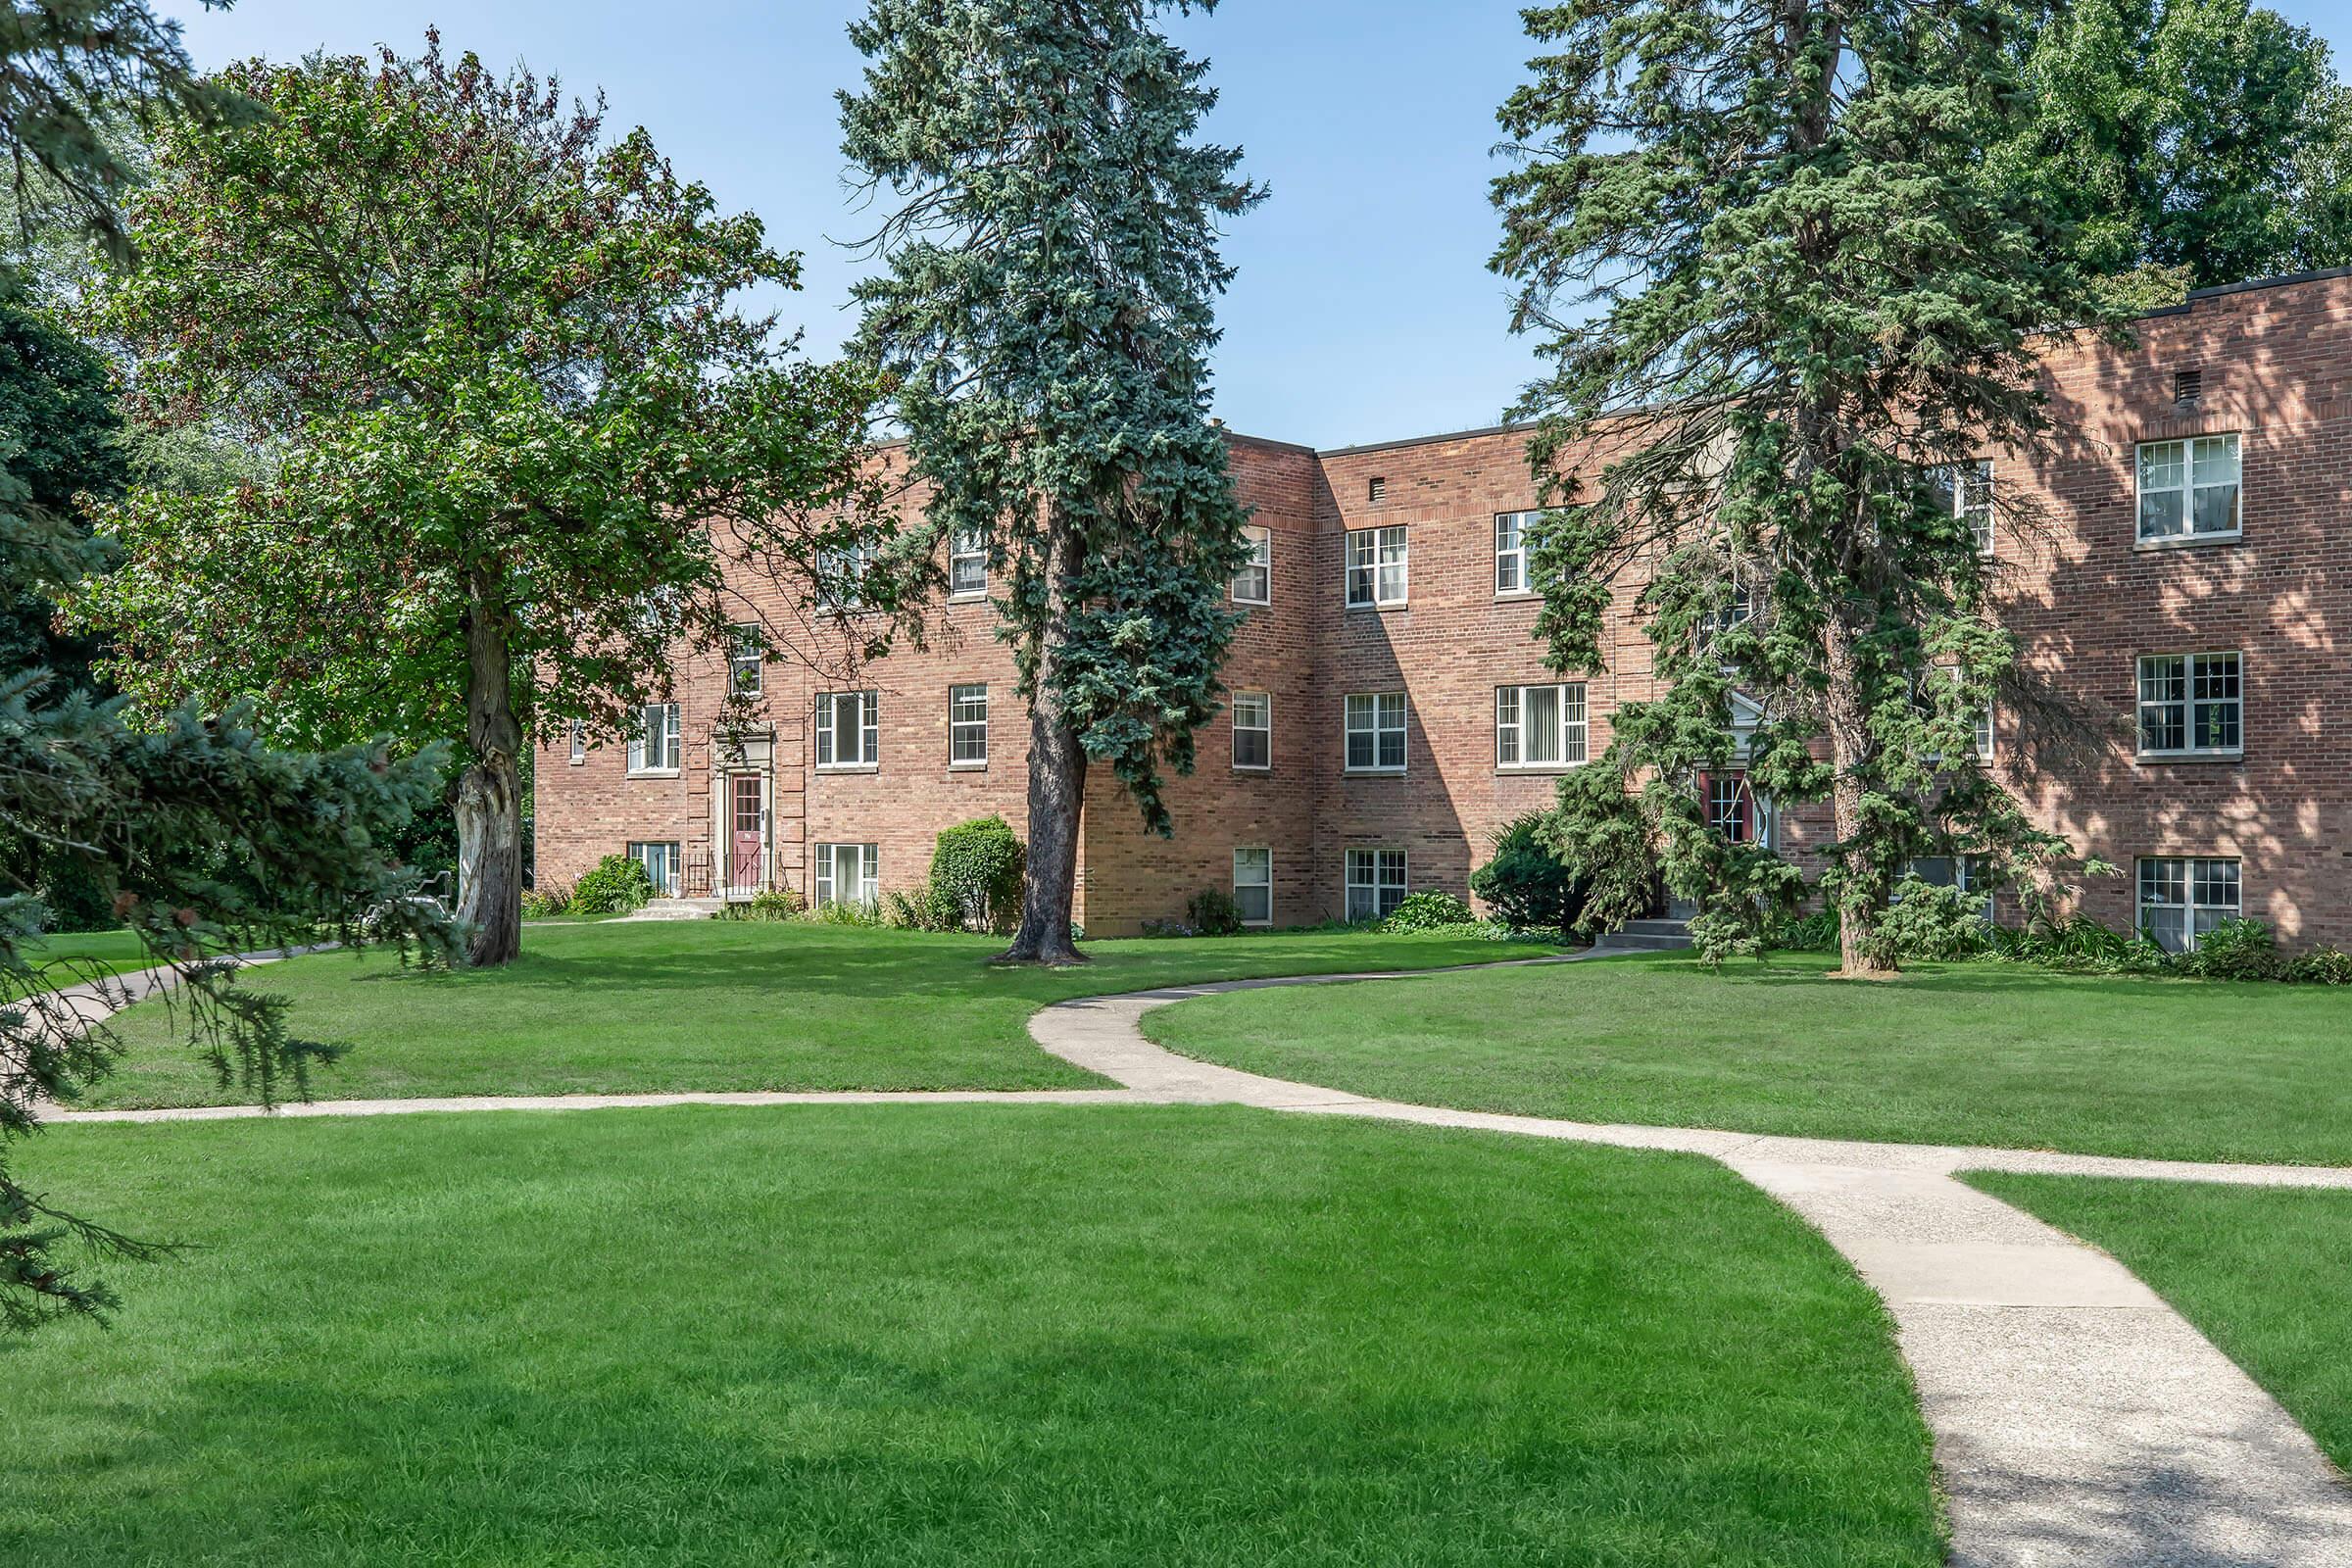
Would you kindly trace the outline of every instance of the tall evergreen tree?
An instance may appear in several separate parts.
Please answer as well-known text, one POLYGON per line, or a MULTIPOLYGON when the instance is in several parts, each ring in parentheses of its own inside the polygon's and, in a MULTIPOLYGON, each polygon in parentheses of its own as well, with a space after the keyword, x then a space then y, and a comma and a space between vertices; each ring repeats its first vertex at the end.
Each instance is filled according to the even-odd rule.
MULTIPOLYGON (((439 947, 447 931, 383 848, 432 789, 438 758, 393 761, 377 744, 318 756, 270 751, 244 723, 178 712, 133 728, 119 703, 98 703, 49 664, 58 651, 24 638, 0 648, 0 1331, 107 1308, 114 1295, 85 1271, 88 1256, 149 1256, 158 1250, 23 1186, 9 1165, 15 1145, 38 1130, 43 1107, 104 1077, 120 1050, 103 1025, 87 1026, 58 987, 93 976, 42 958, 35 939, 55 916, 31 878, 67 870, 185 982, 179 1017, 221 1074, 268 1103, 290 1085, 299 1091, 325 1049, 288 1031, 284 1000, 242 988, 222 955, 334 934, 351 943, 416 934, 439 947)), ((122 163, 95 133, 97 124, 185 113, 210 121, 224 113, 218 90, 195 81, 173 31, 136 3, 59 0, 0 12, 0 141, 20 174, 17 208, 120 246, 122 163)), ((111 483, 113 425, 90 362, 24 307, 24 256, 0 256, 0 299, 9 309, 0 365, 0 588, 46 603, 102 565, 102 551, 69 512, 75 494, 111 483)))
POLYGON ((1224 438, 1208 417, 1208 353, 1217 339, 1211 303, 1233 274, 1217 254, 1217 222, 1254 206, 1264 192, 1236 177, 1240 151, 1194 140, 1215 97, 1197 62, 1153 28, 1163 13, 1213 9, 1214 0, 877 0, 850 35, 869 60, 862 90, 842 95, 846 154, 892 207, 873 244, 889 270, 858 289, 865 313, 858 346, 892 376, 916 476, 931 484, 930 536, 982 531, 1004 591, 997 601, 1030 708, 1029 846, 1021 923, 1006 956, 1026 961, 1076 961, 1071 925, 1080 814, 1091 761, 1107 761, 1155 831, 1170 831, 1159 769, 1190 770, 1196 727, 1216 711, 1217 674, 1235 623, 1223 601, 1245 551, 1224 438))
MULTIPOLYGON (((2062 231, 2026 192, 1982 176, 1983 152, 2032 112, 2013 68, 2006 8, 1981 0, 1785 0, 1767 9, 1690 0, 1576 0, 1524 14, 1542 54, 1500 113, 1520 162, 1494 184, 1506 233, 1494 265, 1519 286, 1515 327, 1537 333, 1555 368, 1526 394, 1521 413, 1541 418, 1532 460, 1555 506, 1534 546, 1549 658, 1562 669, 1599 668, 1612 586, 1637 583, 1663 695, 1620 708, 1606 756, 1564 785, 1555 837, 1571 858, 1603 871, 1658 851, 1669 890, 1700 906, 1692 930, 1712 953, 1741 950, 1803 891, 1794 866, 1709 819, 1701 781, 1744 765, 1753 786, 1783 804, 1829 799, 1836 824, 1826 890, 1843 918, 1842 973, 1869 977, 1892 966, 1876 928, 1912 857, 1969 852, 2007 861, 2055 854, 1978 760, 1975 718, 2014 678, 2014 645, 1984 612, 1988 566, 1949 482, 1958 465, 2037 444, 2047 419, 2034 381, 2035 333, 2097 316, 2087 279, 2062 231), (1734 753, 1734 692, 1758 710, 1748 756, 1734 753)), ((1644 891, 1621 873, 1594 911, 1624 917, 1644 891)))

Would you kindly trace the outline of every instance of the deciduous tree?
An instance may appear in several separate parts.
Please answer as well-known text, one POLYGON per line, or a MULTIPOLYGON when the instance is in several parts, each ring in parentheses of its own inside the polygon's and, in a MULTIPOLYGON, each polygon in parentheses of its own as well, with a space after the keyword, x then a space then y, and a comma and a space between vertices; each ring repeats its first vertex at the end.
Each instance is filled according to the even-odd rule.
MULTIPOLYGON (((133 354, 136 412, 155 424, 234 428, 270 466, 264 480, 188 494, 141 488, 111 514, 126 560, 90 597, 90 617, 120 639, 117 678, 141 697, 217 704, 251 694, 289 733, 324 742, 384 729, 412 743, 456 740, 461 917, 472 927, 470 962, 500 964, 519 951, 520 754, 537 727, 571 720, 617 738, 670 691, 673 654, 733 648, 747 624, 769 651, 817 658, 820 603, 843 600, 857 546, 874 544, 868 482, 859 468, 870 388, 856 372, 800 359, 769 318, 737 310, 744 289, 798 286, 798 259, 772 251, 756 217, 718 215, 709 190, 676 174, 642 129, 607 140, 602 106, 564 108, 556 82, 443 56, 436 36, 420 59, 337 57, 232 67, 220 83, 268 108, 262 121, 185 123, 165 132, 129 228, 146 266, 99 290, 90 318, 133 354), (725 586, 730 563, 767 579, 813 580, 796 614, 768 622, 725 586)), ((857 651, 887 638, 896 597, 879 571, 857 591, 867 612, 857 651)))
POLYGON ((1106 761, 1155 831, 1169 831, 1160 769, 1190 770, 1196 727, 1216 711, 1217 675, 1234 624, 1225 594, 1245 552, 1224 435, 1209 419, 1207 355, 1217 338, 1211 305, 1233 275, 1217 252, 1217 222, 1249 210, 1263 192, 1236 177, 1240 152, 1196 140, 1213 99, 1204 69, 1153 28, 1166 13, 1214 9, 1210 0, 877 0, 850 35, 869 60, 862 90, 842 96, 846 153, 890 211, 874 242, 889 270, 858 289, 864 315, 858 347, 893 378, 916 475, 931 485, 930 539, 963 530, 984 535, 1030 716, 1028 855, 1021 922, 1006 956, 1027 961, 1075 961, 1071 925, 1080 814, 1090 763, 1106 761))

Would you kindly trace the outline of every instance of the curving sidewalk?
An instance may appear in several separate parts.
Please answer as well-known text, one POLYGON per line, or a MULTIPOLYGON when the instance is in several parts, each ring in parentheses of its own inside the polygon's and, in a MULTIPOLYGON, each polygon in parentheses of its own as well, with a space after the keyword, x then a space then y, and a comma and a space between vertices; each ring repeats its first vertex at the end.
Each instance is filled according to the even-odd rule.
POLYGON ((1356 1116, 1709 1155, 1809 1220, 1886 1299, 1915 1379, 1951 1510, 1954 1568, 2336 1568, 2352 1565, 2352 1488, 2275 1400, 2120 1263, 1953 1177, 1961 1169, 2005 1169, 2352 1189, 2352 1169, 2193 1164, 2006 1151, 1881 1145, 1566 1121, 1418 1106, 1293 1083, 1177 1056, 1144 1038, 1137 1023, 1146 1011, 1194 998, 1266 986, 1404 977, 1383 973, 1191 986, 1058 1004, 1033 1016, 1030 1033, 1046 1051, 1159 1101, 1243 1103, 1278 1111, 1356 1116))
MULTIPOLYGON (((481 1097, 107 1111, 47 1110, 56 1123, 710 1105, 933 1102, 1050 1103, 1236 1103, 1284 1112, 1348 1115, 1714 1157, 1807 1219, 1887 1302, 1933 1436, 1953 1525, 1953 1568, 2352 1568, 2352 1489, 2279 1405, 2119 1262, 1954 1178, 1957 1171, 1983 1169, 2352 1189, 2352 1169, 2198 1163, 1957 1147, 1890 1145, 1571 1121, 1409 1104, 1279 1080, 1179 1056, 1146 1040, 1137 1024, 1148 1010, 1236 990, 1411 978, 1445 971, 1414 970, 1259 979, 1175 987, 1053 1004, 1031 1017, 1030 1034, 1044 1050, 1121 1086, 1096 1091, 738 1093, 481 1097)), ((78 1009, 93 1018, 169 982, 144 972, 97 989, 78 1009)), ((1575 962, 1582 955, 1467 967, 1575 962)))

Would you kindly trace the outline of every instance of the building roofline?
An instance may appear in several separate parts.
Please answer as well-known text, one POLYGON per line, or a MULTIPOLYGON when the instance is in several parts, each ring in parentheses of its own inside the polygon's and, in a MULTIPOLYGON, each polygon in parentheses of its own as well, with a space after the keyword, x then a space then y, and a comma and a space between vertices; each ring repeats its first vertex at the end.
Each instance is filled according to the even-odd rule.
POLYGON ((2344 278, 2352 275, 2352 267, 2340 267, 2214 285, 2188 292, 2180 303, 2144 312, 2136 318, 2147 319, 2191 312, 2198 302, 2250 292, 2344 278))
POLYGON ((1320 458, 1328 459, 1408 448, 1452 441, 1515 433, 1529 429, 1528 425, 1507 423, 1320 450, 1315 454, 1320 458))

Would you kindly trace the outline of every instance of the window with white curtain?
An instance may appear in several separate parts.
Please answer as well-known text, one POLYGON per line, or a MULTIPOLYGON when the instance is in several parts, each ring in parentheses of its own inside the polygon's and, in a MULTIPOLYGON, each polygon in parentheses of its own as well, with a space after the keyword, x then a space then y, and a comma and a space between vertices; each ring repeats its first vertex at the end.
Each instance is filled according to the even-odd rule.
POLYGON ((629 742, 627 767, 630 773, 663 773, 679 770, 682 760, 682 741, 679 704, 673 703, 647 704, 640 710, 638 725, 629 742))
POLYGON ((1234 852, 1234 896, 1242 923, 1250 926, 1265 926, 1271 924, 1271 848, 1237 848, 1234 852))
POLYGON ((2235 433, 2178 440, 2139 443, 2136 449, 2137 502, 2137 537, 2143 542, 2234 536, 2242 531, 2239 437, 2235 433))
POLYGON ((1405 526, 1395 525, 1378 528, 1351 530, 1347 533, 1347 605, 1351 608, 1396 606, 1405 604, 1407 591, 1407 539, 1405 526))
POLYGON ((1586 760, 1588 732, 1585 684, 1579 682, 1537 686, 1508 686, 1495 689, 1496 766, 1503 770, 1558 768, 1586 760))
POLYGON ((814 883, 813 904, 820 907, 834 904, 871 907, 878 904, 878 845, 838 843, 813 846, 814 883))
POLYGON ((1250 549, 1250 559, 1232 580, 1231 592, 1234 602, 1252 605, 1270 604, 1271 564, 1271 531, 1267 527, 1251 525, 1244 528, 1243 533, 1250 549))
POLYGON ((878 693, 871 690, 860 692, 820 693, 815 699, 816 765, 820 769, 871 768, 878 765, 878 693))

